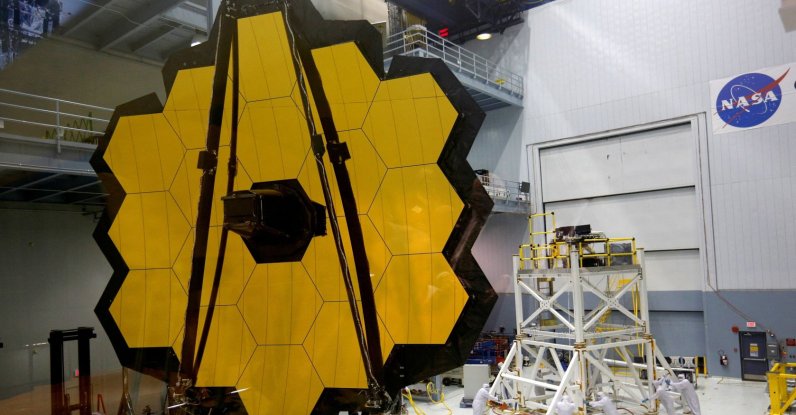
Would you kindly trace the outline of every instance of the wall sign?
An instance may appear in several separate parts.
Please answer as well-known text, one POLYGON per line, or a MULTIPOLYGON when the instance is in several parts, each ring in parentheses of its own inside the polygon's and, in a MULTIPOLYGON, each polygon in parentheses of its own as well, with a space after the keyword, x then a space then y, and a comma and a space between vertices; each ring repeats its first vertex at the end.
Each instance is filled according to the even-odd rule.
POLYGON ((796 121, 796 63, 781 66, 762 69, 710 82, 711 95, 713 134, 720 134, 755 128, 787 123, 796 121))

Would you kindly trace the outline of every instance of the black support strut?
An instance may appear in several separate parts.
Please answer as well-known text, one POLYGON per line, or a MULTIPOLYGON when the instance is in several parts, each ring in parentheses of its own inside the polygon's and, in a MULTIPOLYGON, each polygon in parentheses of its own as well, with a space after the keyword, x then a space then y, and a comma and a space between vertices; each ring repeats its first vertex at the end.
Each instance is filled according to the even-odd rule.
MULTIPOLYGON (((319 117, 339 191, 348 228, 357 278, 364 320, 366 342, 361 347, 366 371, 369 375, 368 383, 372 394, 369 400, 381 399, 384 395, 384 371, 379 328, 374 296, 365 244, 355 198, 349 173, 345 163, 350 157, 345 143, 341 143, 337 132, 328 100, 325 93, 320 75, 308 44, 301 34, 292 32, 290 21, 295 19, 291 15, 291 9, 286 1, 285 18, 289 33, 291 45, 299 55, 300 63, 294 61, 299 86, 311 135, 317 137, 318 132, 314 128, 308 94, 302 88, 303 70, 310 88, 319 117)), ((355 298, 348 297, 357 330, 359 312, 355 298)), ((344 253, 341 253, 341 266, 344 277, 348 271, 344 253)), ((322 162, 318 162, 322 182, 325 175, 322 162)), ((329 218, 334 223, 334 217, 329 218)))
POLYGON ((219 14, 219 27, 216 47, 215 68, 206 145, 206 149, 200 155, 198 168, 203 169, 195 230, 195 240, 192 258, 191 273, 188 290, 188 301, 185 324, 185 330, 181 358, 181 375, 190 379, 192 384, 196 383, 198 368, 194 361, 206 259, 212 207, 214 199, 214 190, 218 161, 218 154, 224 110, 230 59, 235 27, 235 20, 231 13, 229 2, 225 2, 219 14))

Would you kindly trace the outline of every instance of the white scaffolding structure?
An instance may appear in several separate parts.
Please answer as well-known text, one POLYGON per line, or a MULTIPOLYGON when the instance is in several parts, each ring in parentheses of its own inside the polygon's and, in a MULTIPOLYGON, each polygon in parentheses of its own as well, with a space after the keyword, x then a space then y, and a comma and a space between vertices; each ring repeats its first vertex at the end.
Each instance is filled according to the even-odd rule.
POLYGON ((555 414, 556 405, 564 394, 568 395, 584 415, 595 412, 586 404, 599 392, 605 392, 612 397, 615 403, 636 413, 658 414, 656 402, 644 402, 655 392, 653 381, 665 373, 676 376, 657 347, 650 331, 643 249, 636 249, 633 239, 595 239, 534 245, 533 237, 542 234, 546 240, 550 232, 534 233, 531 227, 531 243, 524 246, 530 250, 530 255, 520 255, 521 265, 517 267, 514 280, 517 336, 489 392, 503 400, 514 402, 517 408, 527 409, 536 413, 555 414), (600 303, 587 312, 586 296, 598 299, 600 303), (643 359, 638 363, 634 361, 634 348, 643 359), (617 249, 622 241, 632 241, 617 249), (611 318, 614 311, 620 318, 611 318), (611 253, 612 247, 621 252, 611 253))

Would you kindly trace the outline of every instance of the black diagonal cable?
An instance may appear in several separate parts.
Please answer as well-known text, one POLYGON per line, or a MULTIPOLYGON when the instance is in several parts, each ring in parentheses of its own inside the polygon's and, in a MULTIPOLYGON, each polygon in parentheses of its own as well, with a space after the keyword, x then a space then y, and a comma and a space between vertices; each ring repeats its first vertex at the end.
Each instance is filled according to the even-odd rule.
MULTIPOLYGON (((370 388, 380 394, 383 392, 384 374, 379 329, 374 296, 366 250, 354 194, 349 174, 345 164, 346 157, 336 154, 330 155, 341 198, 348 227, 364 316, 365 335, 366 339, 362 339, 358 309, 346 257, 342 244, 338 243, 338 254, 349 297, 349 302, 357 333, 370 388)), ((311 135, 317 136, 308 95, 304 89, 302 69, 304 69, 315 103, 329 150, 337 152, 342 146, 332 116, 331 109, 325 94, 319 72, 312 56, 309 45, 300 35, 296 37, 290 25, 290 8, 285 1, 285 20, 289 31, 298 83, 311 135)), ((336 219, 320 150, 315 152, 322 184, 327 183, 324 192, 336 243, 339 231, 335 231, 336 219)))
MULTIPOLYGON (((234 23, 232 41, 232 61, 233 66, 232 83, 232 112, 230 146, 230 153, 228 161, 228 177, 226 194, 231 194, 234 190, 235 177, 237 172, 237 149, 239 102, 239 60, 238 37, 238 26, 234 23)), ((221 231, 217 259, 208 310, 199 342, 193 370, 198 374, 204 353, 213 317, 219 291, 224 262, 229 230, 225 225, 221 231)))
POLYGON ((188 290, 188 302, 186 310, 185 328, 181 358, 181 372, 191 379, 193 385, 196 381, 197 371, 194 365, 194 358, 206 257, 217 165, 217 158, 223 120, 234 20, 229 14, 229 5, 226 1, 222 6, 226 12, 219 13, 219 27, 215 55, 215 69, 206 143, 206 150, 200 153, 199 168, 203 169, 197 215, 191 273, 188 290))

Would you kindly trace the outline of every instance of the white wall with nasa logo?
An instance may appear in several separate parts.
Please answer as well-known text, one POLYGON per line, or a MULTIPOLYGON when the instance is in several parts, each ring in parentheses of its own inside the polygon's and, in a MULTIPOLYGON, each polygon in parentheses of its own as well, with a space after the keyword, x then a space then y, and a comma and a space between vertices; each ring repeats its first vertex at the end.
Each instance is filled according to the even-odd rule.
MULTIPOLYGON (((517 178, 531 181, 542 193, 538 204, 569 212, 578 219, 598 222, 599 228, 613 235, 613 229, 636 233, 648 247, 658 247, 662 258, 652 299, 664 298, 661 311, 674 308, 675 298, 701 289, 705 352, 712 364, 717 350, 731 351, 739 346, 729 327, 753 318, 782 337, 796 337, 796 328, 787 316, 795 313, 796 279, 791 272, 791 253, 796 252, 796 221, 792 220, 796 197, 796 123, 713 136, 711 121, 710 81, 796 61, 796 32, 786 33, 778 12, 780 1, 707 0, 703 1, 561 0, 529 11, 524 24, 486 42, 471 42, 466 46, 526 76, 525 108, 518 120, 507 127, 487 122, 473 150, 479 153, 470 160, 496 160, 495 165, 518 165, 517 178), (523 150, 495 148, 487 137, 514 137, 519 126, 523 150), (628 180, 638 178, 627 162, 643 166, 651 175, 635 184, 649 186, 628 192, 628 180), (688 128, 683 134, 693 138, 686 148, 674 130, 661 135, 659 129, 688 128), (692 183, 666 183, 689 172, 692 183), (686 155, 693 163, 690 170, 679 164, 686 155), (605 159, 610 154, 625 156, 618 161, 605 159), (672 168, 656 171, 656 166, 669 163, 672 168), (680 220, 665 219, 678 211, 680 220)), ((716 374, 740 375, 731 353, 731 367, 708 366, 716 374)))

